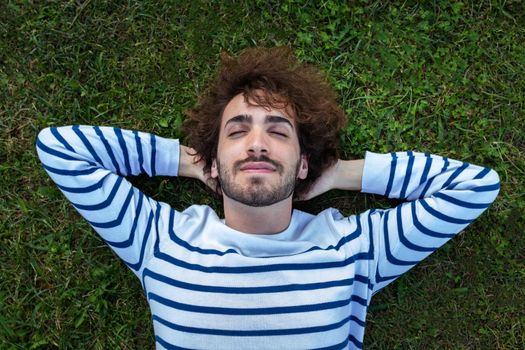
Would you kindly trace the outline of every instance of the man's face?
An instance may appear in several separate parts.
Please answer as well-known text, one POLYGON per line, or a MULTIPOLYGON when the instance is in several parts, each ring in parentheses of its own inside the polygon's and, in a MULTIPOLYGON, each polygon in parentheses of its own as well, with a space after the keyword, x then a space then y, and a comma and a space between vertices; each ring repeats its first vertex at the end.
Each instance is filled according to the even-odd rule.
POLYGON ((308 169, 306 157, 300 153, 300 149, 295 122, 291 113, 284 109, 271 109, 247 103, 242 93, 232 99, 225 107, 221 122, 219 137, 217 157, 213 162, 211 170, 211 177, 219 179, 223 195, 246 205, 260 207, 274 204, 290 197, 293 193, 297 179, 306 179, 308 169))

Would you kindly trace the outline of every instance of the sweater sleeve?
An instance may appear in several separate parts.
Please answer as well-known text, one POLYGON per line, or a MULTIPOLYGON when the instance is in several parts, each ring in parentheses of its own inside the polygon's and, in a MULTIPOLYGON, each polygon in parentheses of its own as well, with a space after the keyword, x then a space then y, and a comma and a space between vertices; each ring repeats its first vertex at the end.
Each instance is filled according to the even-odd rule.
POLYGON ((36 143, 38 156, 48 174, 71 203, 125 263, 138 275, 145 258, 153 248, 155 237, 155 228, 160 208, 159 203, 145 195, 124 178, 128 175, 146 174, 150 176, 161 175, 176 176, 178 171, 179 157, 179 140, 167 139, 146 133, 109 127, 77 126, 71 126, 46 128, 39 133, 36 143))
POLYGON ((498 174, 491 169, 426 153, 408 152, 400 152, 388 154, 378 154, 367 151, 363 173, 362 192, 385 195, 390 198, 406 199, 405 202, 392 209, 370 211, 368 218, 370 249, 373 255, 369 273, 374 289, 374 293, 391 282, 414 266, 444 244, 467 226, 492 204, 498 194, 500 186, 498 174))

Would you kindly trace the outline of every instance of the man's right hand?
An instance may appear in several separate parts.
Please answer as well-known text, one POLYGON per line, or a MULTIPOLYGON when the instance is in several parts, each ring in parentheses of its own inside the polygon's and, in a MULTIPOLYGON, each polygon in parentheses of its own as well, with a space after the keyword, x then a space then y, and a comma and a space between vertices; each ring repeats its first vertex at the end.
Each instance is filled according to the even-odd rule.
POLYGON ((220 187, 217 186, 217 180, 210 177, 210 173, 204 171, 205 161, 199 158, 194 149, 186 146, 180 145, 180 153, 178 175, 180 176, 192 178, 197 179, 201 181, 214 191, 220 194, 220 187))

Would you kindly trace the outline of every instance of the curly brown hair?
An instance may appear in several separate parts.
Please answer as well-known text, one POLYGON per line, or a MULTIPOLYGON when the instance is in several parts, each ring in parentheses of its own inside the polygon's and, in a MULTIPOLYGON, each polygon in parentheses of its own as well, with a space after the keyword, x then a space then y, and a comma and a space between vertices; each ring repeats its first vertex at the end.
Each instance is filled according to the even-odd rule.
POLYGON ((338 132, 346 124, 346 116, 337 102, 337 97, 326 76, 317 67, 298 61, 289 47, 276 47, 274 48, 251 48, 243 50, 236 58, 222 54, 220 68, 217 74, 212 80, 207 90, 200 98, 195 107, 185 112, 187 117, 184 124, 184 132, 187 136, 186 142, 205 163, 204 172, 209 173, 214 158, 216 158, 222 114, 226 106, 236 95, 243 93, 246 100, 253 101, 256 105, 273 108, 289 108, 293 111, 298 130, 298 135, 301 152, 307 156, 309 169, 307 179, 297 181, 294 196, 300 196, 308 191, 311 186, 321 175, 324 171, 336 162, 339 156, 339 141, 338 132), (261 94, 256 91, 266 92, 261 94))

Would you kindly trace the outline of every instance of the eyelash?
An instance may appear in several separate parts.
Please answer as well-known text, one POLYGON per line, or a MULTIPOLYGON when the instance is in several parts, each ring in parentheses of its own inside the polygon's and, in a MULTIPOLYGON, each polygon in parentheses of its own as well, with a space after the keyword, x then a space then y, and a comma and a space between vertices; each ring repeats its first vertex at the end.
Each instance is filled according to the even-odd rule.
POLYGON ((272 133, 282 137, 288 137, 288 135, 284 133, 273 131, 272 132, 272 133))
MULTIPOLYGON (((233 137, 239 134, 245 133, 245 131, 243 130, 238 130, 240 131, 236 131, 232 132, 227 136, 232 137, 233 137)), ((281 137, 288 137, 288 135, 284 133, 275 131, 271 131, 270 133, 274 134, 281 137)))
POLYGON ((242 130, 238 130, 240 131, 235 131, 230 133, 228 136, 233 137, 231 136, 235 136, 237 135, 246 132, 242 130))

